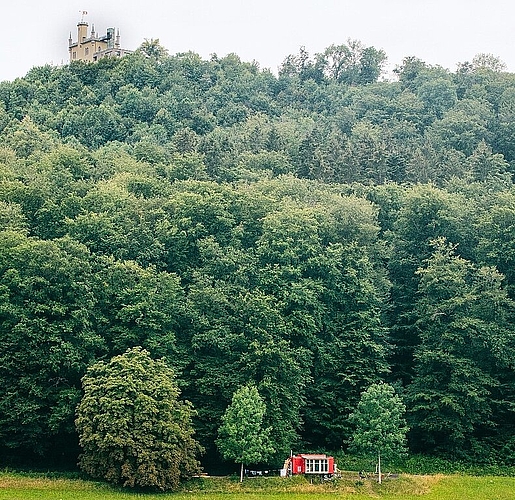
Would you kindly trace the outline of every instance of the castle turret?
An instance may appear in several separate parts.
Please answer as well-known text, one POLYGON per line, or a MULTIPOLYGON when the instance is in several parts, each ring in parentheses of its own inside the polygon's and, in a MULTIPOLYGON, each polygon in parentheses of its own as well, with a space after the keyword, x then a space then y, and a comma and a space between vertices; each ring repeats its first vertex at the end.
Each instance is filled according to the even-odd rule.
POLYGON ((109 49, 113 49, 114 47, 115 29, 113 28, 108 28, 107 31, 107 45, 109 49))
POLYGON ((88 23, 84 21, 80 21, 77 26, 78 30, 78 43, 84 43, 87 38, 87 35, 88 23))
POLYGON ((108 28, 105 36, 98 36, 95 29, 94 24, 88 37, 88 24, 84 19, 85 11, 83 11, 81 19, 77 25, 77 41, 74 43, 70 32, 69 43, 69 47, 70 61, 86 61, 93 62, 105 57, 119 57, 133 52, 121 48, 119 29, 115 37, 115 28, 108 28))

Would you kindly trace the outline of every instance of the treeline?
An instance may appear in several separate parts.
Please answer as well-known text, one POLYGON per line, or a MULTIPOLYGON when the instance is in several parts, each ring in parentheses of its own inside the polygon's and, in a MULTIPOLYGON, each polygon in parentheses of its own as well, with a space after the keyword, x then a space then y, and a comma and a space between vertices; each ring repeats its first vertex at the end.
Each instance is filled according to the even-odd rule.
POLYGON ((0 84, 0 444, 3 457, 77 460, 75 412, 82 395, 80 382, 88 366, 139 345, 174 369, 183 397, 194 403, 196 436, 211 457, 221 417, 237 388, 254 381, 267 406, 266 425, 271 427, 279 465, 292 448, 345 450, 353 428, 348 418, 368 385, 383 380, 394 385, 408 407, 411 451, 513 463, 515 459, 515 267, 515 191, 511 182, 515 159, 515 75, 503 71, 495 57, 479 56, 453 73, 410 57, 397 69, 398 81, 379 81, 385 54, 353 40, 310 57, 304 49, 286 59, 277 76, 232 55, 207 61, 192 53, 170 56, 153 40, 130 56, 87 64, 34 68, 23 78, 0 84))

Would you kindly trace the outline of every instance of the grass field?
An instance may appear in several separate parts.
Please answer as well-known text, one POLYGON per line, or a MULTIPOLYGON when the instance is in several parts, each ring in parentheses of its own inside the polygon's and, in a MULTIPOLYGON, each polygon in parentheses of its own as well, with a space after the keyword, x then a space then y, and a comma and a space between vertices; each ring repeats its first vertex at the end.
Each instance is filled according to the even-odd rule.
POLYGON ((227 478, 203 478, 189 482, 181 492, 164 494, 140 493, 116 489, 100 483, 78 479, 52 478, 35 474, 20 474, 5 472, 0 474, 0 500, 132 500, 136 499, 155 500, 234 500, 238 499, 253 500, 362 500, 366 499, 401 500, 511 500, 515 498, 515 478, 499 477, 448 476, 440 475, 416 476, 402 475, 395 479, 385 480, 381 486, 374 480, 359 481, 356 475, 348 474, 338 480, 322 484, 311 484, 303 478, 270 478, 248 479, 241 486, 238 481, 227 478))

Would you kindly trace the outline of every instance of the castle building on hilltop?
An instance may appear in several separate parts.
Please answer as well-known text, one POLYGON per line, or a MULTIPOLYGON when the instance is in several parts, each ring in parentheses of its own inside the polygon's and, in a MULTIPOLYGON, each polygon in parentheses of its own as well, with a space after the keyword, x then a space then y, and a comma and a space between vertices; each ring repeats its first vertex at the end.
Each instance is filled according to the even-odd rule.
POLYGON ((91 31, 88 37, 88 24, 84 19, 85 12, 83 12, 82 20, 77 24, 78 31, 77 41, 73 41, 71 31, 69 38, 69 54, 70 62, 77 61, 81 61, 94 62, 106 57, 121 57, 133 52, 129 50, 121 48, 120 41, 120 33, 118 29, 115 36, 115 28, 108 28, 105 35, 99 36, 95 31, 94 25, 92 25, 91 31))

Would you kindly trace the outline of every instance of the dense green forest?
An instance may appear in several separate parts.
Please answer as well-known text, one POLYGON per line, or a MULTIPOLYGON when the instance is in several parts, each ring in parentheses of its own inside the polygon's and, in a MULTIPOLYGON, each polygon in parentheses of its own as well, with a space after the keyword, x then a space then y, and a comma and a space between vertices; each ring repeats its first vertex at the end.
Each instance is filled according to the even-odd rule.
POLYGON ((394 385, 407 407, 410 452, 515 464, 515 187, 515 79, 494 56, 480 55, 450 71, 407 56, 390 81, 380 78, 387 56, 381 51, 351 40, 311 56, 305 49, 286 57, 277 75, 233 54, 206 60, 194 53, 171 55, 155 41, 145 42, 136 53, 124 58, 32 68, 26 76, 0 86, 0 457, 21 462, 76 464, 79 451, 74 421, 82 395, 81 380, 88 366, 139 345, 174 369, 183 398, 193 402, 195 435, 205 450, 205 460, 218 460, 215 443, 222 416, 238 387, 253 381, 266 405, 266 424, 271 430, 278 465, 292 450, 346 450, 353 430, 349 417, 367 386, 382 380, 394 385))

